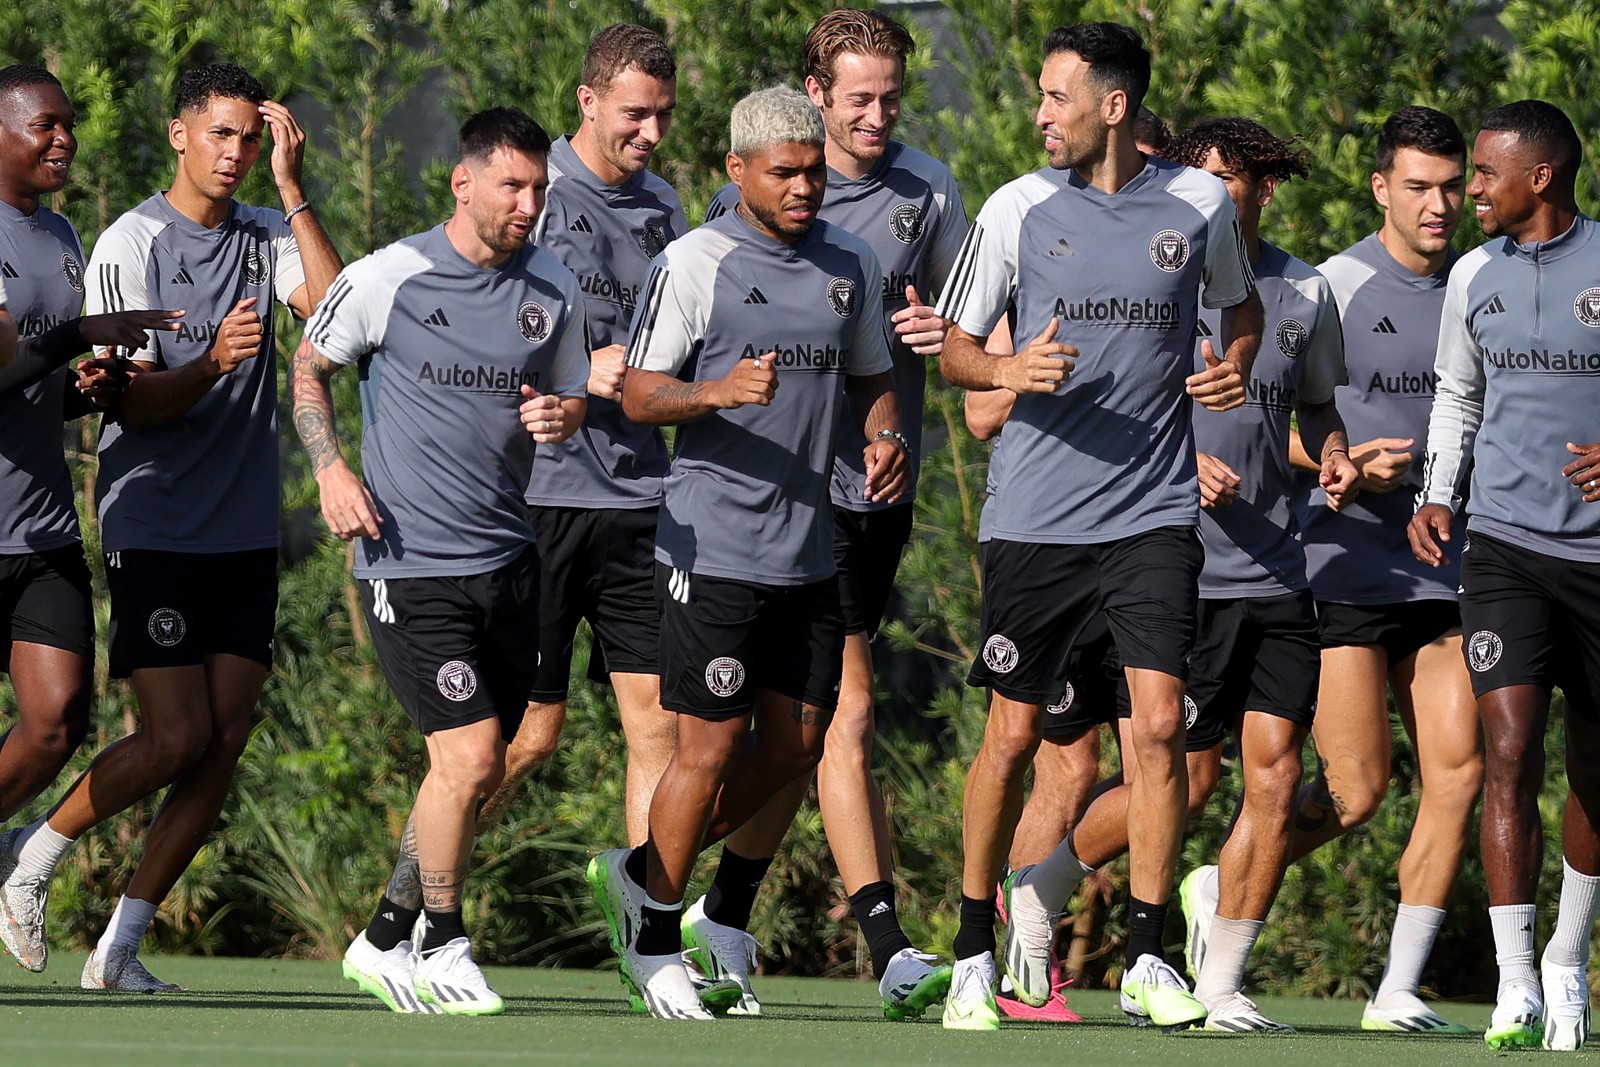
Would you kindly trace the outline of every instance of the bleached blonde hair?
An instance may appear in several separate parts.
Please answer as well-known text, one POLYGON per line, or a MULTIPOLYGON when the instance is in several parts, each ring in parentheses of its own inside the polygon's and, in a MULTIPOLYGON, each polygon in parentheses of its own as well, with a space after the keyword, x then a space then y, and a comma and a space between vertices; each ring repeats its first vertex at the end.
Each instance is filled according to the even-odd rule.
POLYGON ((750 93, 735 105, 730 116, 730 151, 743 158, 775 145, 793 142, 824 143, 826 134, 820 113, 806 95, 788 86, 773 86, 750 93))

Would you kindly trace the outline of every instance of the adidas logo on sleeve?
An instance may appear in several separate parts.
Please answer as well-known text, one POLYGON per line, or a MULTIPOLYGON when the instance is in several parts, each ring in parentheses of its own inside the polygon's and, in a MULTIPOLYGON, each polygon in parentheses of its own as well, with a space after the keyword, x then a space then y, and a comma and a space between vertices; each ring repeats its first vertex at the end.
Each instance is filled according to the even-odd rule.
POLYGON ((436 308, 432 313, 424 318, 423 322, 428 325, 447 328, 451 325, 442 308, 436 308))
POLYGON ((1372 329, 1372 332, 1393 335, 1398 333, 1396 328, 1388 316, 1384 316, 1372 329))
POLYGON ((770 303, 764 295, 759 288, 753 286, 743 302, 748 305, 764 305, 770 303))
POLYGON ((593 226, 584 214, 579 214, 575 220, 569 226, 569 230, 582 233, 594 233, 593 226))

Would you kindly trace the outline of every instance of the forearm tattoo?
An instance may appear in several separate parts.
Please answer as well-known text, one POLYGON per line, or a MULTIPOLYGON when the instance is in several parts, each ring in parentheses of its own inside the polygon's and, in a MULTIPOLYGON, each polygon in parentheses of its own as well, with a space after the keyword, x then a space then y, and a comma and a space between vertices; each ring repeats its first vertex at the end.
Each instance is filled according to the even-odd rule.
POLYGON ((692 419, 707 414, 708 405, 704 398, 704 382, 672 382, 658 387, 649 394, 647 401, 648 410, 657 416, 672 419, 692 419))
POLYGON ((387 898, 398 906, 410 910, 420 910, 422 906, 422 890, 419 864, 416 852, 416 838, 414 822, 408 819, 402 838, 399 855, 386 891, 387 898))
POLYGON ((335 429, 331 392, 327 383, 338 367, 315 350, 309 341, 303 341, 294 358, 291 379, 291 392, 295 428, 307 452, 313 473, 319 473, 341 457, 335 429))

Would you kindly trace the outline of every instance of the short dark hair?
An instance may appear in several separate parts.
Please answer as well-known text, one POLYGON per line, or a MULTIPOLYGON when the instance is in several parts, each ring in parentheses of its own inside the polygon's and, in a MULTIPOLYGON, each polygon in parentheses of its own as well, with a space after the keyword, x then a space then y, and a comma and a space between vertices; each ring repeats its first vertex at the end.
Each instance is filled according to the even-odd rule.
POLYGON ((551 147, 551 139, 543 127, 520 109, 511 107, 497 107, 478 112, 467 119, 461 126, 459 144, 459 162, 486 161, 501 147, 531 155, 547 155, 551 147))
POLYGON ((268 93, 260 81, 239 66, 229 63, 213 63, 187 71, 177 81, 173 114, 178 117, 187 112, 203 110, 213 97, 243 100, 257 105, 268 99, 268 93))
POLYGON ((625 23, 618 23, 604 27, 593 36, 587 49, 580 77, 581 83, 602 94, 608 91, 618 76, 631 68, 660 81, 676 80, 675 60, 668 46, 659 34, 643 26, 625 23))
POLYGON ((1151 55, 1135 29, 1118 23, 1098 22, 1056 27, 1047 35, 1044 46, 1045 59, 1061 52, 1074 52, 1089 66, 1089 82, 1102 96, 1119 88, 1127 94, 1129 115, 1136 113, 1148 91, 1151 75, 1151 55))
POLYGON ((0 68, 0 97, 16 89, 37 85, 52 85, 58 88, 63 87, 57 77, 45 68, 34 64, 18 63, 0 68))
POLYGON ((1519 142, 1531 150, 1540 158, 1535 161, 1550 164, 1560 187, 1573 188, 1582 156, 1582 145, 1571 119, 1558 107, 1542 100, 1527 99, 1504 105, 1489 112, 1483 120, 1481 131, 1512 132, 1519 142))
POLYGON ((1455 120, 1445 113, 1423 106, 1406 106, 1392 113, 1385 122, 1379 133, 1375 163, 1377 172, 1386 174, 1391 171, 1398 151, 1403 148, 1411 148, 1429 155, 1459 159, 1464 165, 1467 153, 1464 136, 1455 120))
POLYGON ((1174 136, 1165 121, 1147 107, 1141 105, 1137 112, 1132 129, 1134 141, 1150 146, 1156 156, 1169 159, 1174 136))
POLYGON ((1309 175, 1308 156, 1304 150, 1293 147, 1298 138, 1281 139, 1258 123, 1241 117, 1208 118, 1194 123, 1176 138, 1171 147, 1173 161, 1192 167, 1201 167, 1213 147, 1225 165, 1245 172, 1256 182, 1268 177, 1281 181, 1309 175))

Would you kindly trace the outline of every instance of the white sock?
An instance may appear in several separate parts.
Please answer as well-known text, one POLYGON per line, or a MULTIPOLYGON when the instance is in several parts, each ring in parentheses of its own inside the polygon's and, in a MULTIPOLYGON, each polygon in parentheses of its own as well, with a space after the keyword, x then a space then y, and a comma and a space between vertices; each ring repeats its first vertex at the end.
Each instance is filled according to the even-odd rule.
POLYGON ((132 946, 136 951, 156 913, 159 905, 123 895, 119 900, 106 929, 97 945, 96 951, 103 957, 115 946, 132 946))
POLYGON ((1491 907, 1489 911, 1499 969, 1499 983, 1501 987, 1514 982, 1526 983, 1537 990, 1539 982, 1534 966, 1534 930, 1537 909, 1532 903, 1491 907))
POLYGON ((1244 975, 1250 955, 1264 926, 1264 921, 1235 919, 1216 916, 1212 922, 1201 971, 1195 985, 1194 996, 1210 1010, 1242 989, 1244 975))
POLYGON ((1418 991, 1421 973, 1430 953, 1445 915, 1444 909, 1401 903, 1391 936, 1389 955, 1380 984, 1373 998, 1374 1005, 1387 1008, 1386 999, 1398 996, 1415 997, 1418 991))
POLYGON ((1018 878, 1013 891, 1024 896, 1029 903, 1051 912, 1063 911, 1077 886, 1093 869, 1083 864, 1074 851, 1072 836, 1070 832, 1051 855, 1018 878))
POLYGON ((1600 897, 1600 877, 1581 874, 1564 861, 1562 886, 1556 927, 1545 949, 1544 960, 1561 967, 1586 966, 1590 950, 1590 943, 1600 897))
POLYGON ((17 880, 37 878, 48 881, 61 858, 76 840, 65 837, 51 828, 44 818, 22 829, 15 843, 15 853, 17 865, 13 878, 17 880))

